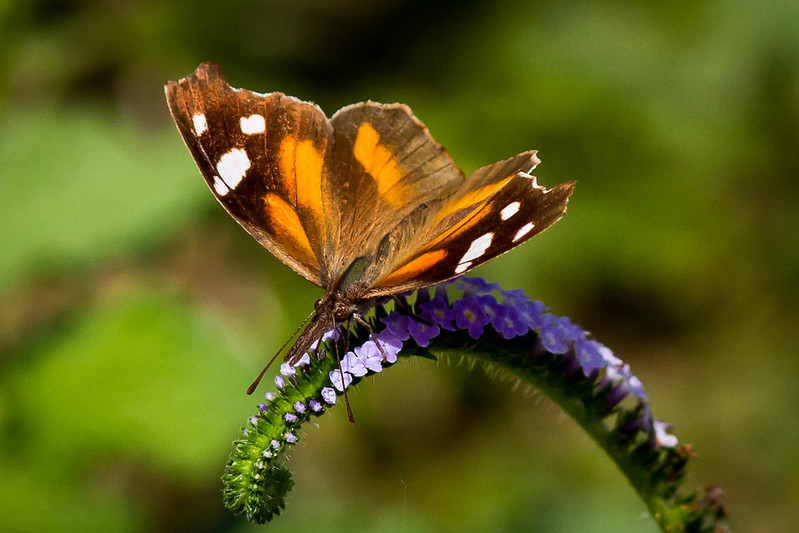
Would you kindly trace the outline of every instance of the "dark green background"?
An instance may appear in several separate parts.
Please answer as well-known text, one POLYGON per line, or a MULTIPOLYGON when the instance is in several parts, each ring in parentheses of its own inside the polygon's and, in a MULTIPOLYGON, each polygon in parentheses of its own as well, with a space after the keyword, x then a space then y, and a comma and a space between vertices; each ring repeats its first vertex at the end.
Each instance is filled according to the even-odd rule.
MULTIPOLYGON (((534 147, 540 151, 539 181, 547 186, 573 179, 579 182, 565 218, 542 236, 478 271, 508 288, 519 287, 582 325, 629 363, 649 391, 656 416, 677 424, 676 435, 697 447, 688 486, 720 483, 736 531, 788 531, 799 521, 799 475, 796 342, 799 287, 799 2, 717 1, 658 3, 468 2, 288 0, 284 1, 8 1, 0 3, 0 529, 10 531, 240 531, 251 527, 222 509, 219 478, 231 443, 259 400, 242 392, 321 293, 274 259, 229 218, 207 190, 167 113, 162 84, 189 74, 204 59, 221 63, 231 84, 261 91, 279 90, 320 104, 327 113, 360 100, 407 103, 466 171, 534 147)), ((287 510, 269 531, 655 531, 640 502, 596 446, 541 395, 457 362, 413 361, 371 380, 350 396, 358 424, 351 429, 341 408, 308 427, 288 462, 297 482, 287 510)))

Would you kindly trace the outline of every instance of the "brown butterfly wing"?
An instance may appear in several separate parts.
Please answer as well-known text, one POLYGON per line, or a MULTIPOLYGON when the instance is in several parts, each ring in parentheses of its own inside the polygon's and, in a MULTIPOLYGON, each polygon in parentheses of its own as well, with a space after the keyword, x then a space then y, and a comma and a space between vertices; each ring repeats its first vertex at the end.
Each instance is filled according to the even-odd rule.
POLYGON ((367 102, 344 107, 330 119, 334 130, 334 147, 333 162, 326 182, 330 188, 325 191, 335 223, 328 246, 331 269, 340 274, 333 288, 355 296, 382 272, 398 251, 384 240, 399 224, 421 206, 434 210, 465 183, 465 178, 444 149, 432 139, 426 127, 402 104, 381 104, 367 102))
POLYGON ((337 212, 338 237, 329 248, 335 272, 340 272, 332 289, 352 299, 364 299, 422 287, 455 277, 509 250, 547 228, 563 215, 573 184, 564 184, 550 191, 537 185, 529 173, 539 161, 531 151, 477 170, 469 179, 465 179, 443 148, 434 141, 422 123, 403 104, 384 105, 368 102, 343 108, 332 119, 335 140, 328 195, 331 212, 337 212))
POLYGON ((409 219, 398 225, 393 235, 398 253, 386 272, 372 283, 362 297, 375 297, 423 287, 461 275, 523 243, 552 225, 563 216, 575 183, 568 182, 549 189, 537 185, 535 178, 526 173, 538 162, 534 152, 527 152, 513 158, 481 168, 437 211, 428 215, 424 221, 409 219))
POLYGON ((237 222, 274 255, 311 282, 324 287, 330 275, 324 263, 326 224, 329 218, 319 211, 326 205, 322 200, 323 169, 328 166, 333 138, 331 125, 318 106, 278 93, 260 94, 244 89, 233 89, 226 83, 217 63, 203 63, 193 74, 177 82, 169 82, 165 88, 169 108, 183 138, 212 193, 237 222))

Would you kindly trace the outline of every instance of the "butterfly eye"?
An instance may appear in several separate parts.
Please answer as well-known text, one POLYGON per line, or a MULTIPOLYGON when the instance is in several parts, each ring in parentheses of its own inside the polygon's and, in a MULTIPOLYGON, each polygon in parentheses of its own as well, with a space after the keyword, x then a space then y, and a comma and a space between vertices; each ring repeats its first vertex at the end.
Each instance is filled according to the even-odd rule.
POLYGON ((348 319, 352 316, 355 311, 354 307, 344 302, 339 301, 336 305, 333 310, 333 314, 336 321, 343 321, 348 319))

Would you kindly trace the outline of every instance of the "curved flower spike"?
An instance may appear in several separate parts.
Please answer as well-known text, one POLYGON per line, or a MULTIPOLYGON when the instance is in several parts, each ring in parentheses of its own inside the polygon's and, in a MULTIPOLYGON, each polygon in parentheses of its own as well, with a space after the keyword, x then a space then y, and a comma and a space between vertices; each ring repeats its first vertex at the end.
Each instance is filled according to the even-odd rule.
POLYGON ((702 499, 695 493, 678 495, 687 462, 693 456, 690 445, 680 445, 676 437, 669 432, 672 426, 654 418, 642 383, 618 357, 568 318, 553 316, 542 303, 531 300, 520 290, 506 291, 479 278, 461 279, 432 288, 418 291, 415 303, 389 311, 379 306, 370 320, 374 335, 361 326, 354 327, 349 336, 351 351, 343 343, 347 336, 328 331, 319 348, 329 355, 322 359, 303 357, 293 366, 283 364, 275 381, 278 391, 268 393, 232 451, 223 479, 225 505, 230 509, 260 524, 270 520, 284 509, 286 496, 293 484, 289 471, 280 463, 280 455, 299 440, 300 425, 328 411, 347 387, 357 386, 365 377, 394 364, 399 356, 459 353, 499 367, 541 390, 561 407, 608 453, 642 498, 662 531, 721 532, 725 512, 719 501, 720 489, 712 488, 702 499), (332 342, 339 342, 338 353, 345 353, 338 367, 332 342))

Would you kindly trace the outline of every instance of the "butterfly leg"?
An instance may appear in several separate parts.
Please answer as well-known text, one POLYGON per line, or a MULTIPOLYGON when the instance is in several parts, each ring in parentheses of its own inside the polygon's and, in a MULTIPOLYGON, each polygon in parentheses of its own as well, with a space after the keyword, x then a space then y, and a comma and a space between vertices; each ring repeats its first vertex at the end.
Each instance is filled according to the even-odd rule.
POLYGON ((387 356, 380 342, 377 338, 373 329, 369 323, 365 320, 358 314, 354 314, 355 321, 361 325, 367 328, 373 341, 374 341, 378 348, 384 360, 387 360, 387 356))

